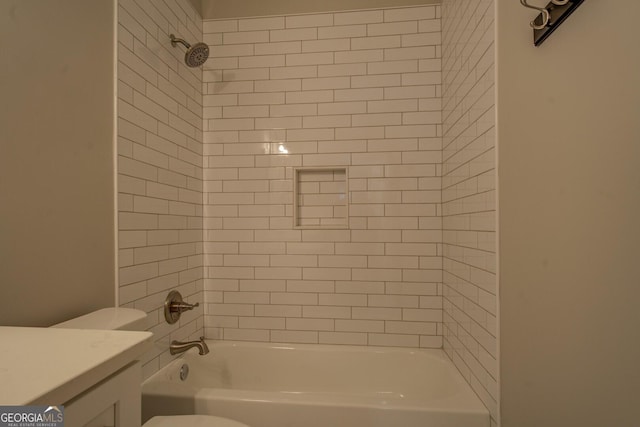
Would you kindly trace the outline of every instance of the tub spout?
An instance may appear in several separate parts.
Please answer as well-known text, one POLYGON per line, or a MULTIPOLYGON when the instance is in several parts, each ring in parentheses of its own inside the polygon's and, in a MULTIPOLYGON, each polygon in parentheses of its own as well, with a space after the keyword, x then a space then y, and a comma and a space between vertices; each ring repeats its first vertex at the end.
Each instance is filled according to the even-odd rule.
POLYGON ((197 347, 200 355, 204 355, 209 353, 209 349, 204 339, 204 337, 200 337, 200 341, 195 341, 181 342, 175 340, 171 342, 170 347, 170 354, 174 355, 182 353, 188 350, 193 347, 197 347))

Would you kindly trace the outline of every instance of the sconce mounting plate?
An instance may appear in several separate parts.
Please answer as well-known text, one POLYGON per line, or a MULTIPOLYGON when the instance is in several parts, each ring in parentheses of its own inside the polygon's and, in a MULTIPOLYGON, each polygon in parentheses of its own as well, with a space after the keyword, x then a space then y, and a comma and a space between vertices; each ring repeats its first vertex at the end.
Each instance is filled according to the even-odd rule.
MULTIPOLYGON (((583 0, 572 0, 564 5, 557 5, 552 2, 548 3, 546 8, 550 15, 550 20, 548 25, 543 28, 533 30, 534 40, 534 45, 537 46, 541 45, 568 17, 585 1, 583 0)), ((535 24, 540 25, 543 23, 543 17, 541 13, 534 21, 535 24)))

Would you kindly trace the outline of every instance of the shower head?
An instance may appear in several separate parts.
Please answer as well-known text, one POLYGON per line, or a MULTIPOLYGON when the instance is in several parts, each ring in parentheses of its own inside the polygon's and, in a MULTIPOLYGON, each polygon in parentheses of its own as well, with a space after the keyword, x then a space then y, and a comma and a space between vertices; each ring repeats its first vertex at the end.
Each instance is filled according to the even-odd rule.
POLYGON ((199 42, 193 45, 191 45, 182 39, 174 37, 174 34, 170 34, 171 44, 175 47, 177 42, 183 45, 187 48, 185 55, 185 62, 187 66, 192 67, 197 67, 203 65, 209 57, 209 47, 205 43, 199 42))

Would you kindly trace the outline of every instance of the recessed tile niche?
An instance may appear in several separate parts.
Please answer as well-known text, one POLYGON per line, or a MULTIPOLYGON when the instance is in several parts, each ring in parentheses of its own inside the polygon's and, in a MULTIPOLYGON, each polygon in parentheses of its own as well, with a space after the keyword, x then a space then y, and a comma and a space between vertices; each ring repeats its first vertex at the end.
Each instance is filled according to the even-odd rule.
POLYGON ((346 168, 339 168, 327 167, 325 168, 294 168, 294 207, 293 212, 294 228, 314 229, 325 228, 348 228, 348 180, 346 168))

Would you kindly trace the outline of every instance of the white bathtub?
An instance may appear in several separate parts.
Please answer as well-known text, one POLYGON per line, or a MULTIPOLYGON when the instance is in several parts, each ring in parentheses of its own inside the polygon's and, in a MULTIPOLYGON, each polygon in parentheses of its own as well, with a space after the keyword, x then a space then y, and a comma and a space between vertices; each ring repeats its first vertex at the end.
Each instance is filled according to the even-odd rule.
POLYGON ((255 343, 223 342, 208 342, 210 353, 201 357, 192 349, 143 383, 143 421, 154 415, 183 414, 210 414, 234 419, 255 427, 489 427, 489 413, 441 350, 418 350, 344 346, 255 343), (183 364, 187 364, 190 370, 187 380, 181 381, 179 371, 183 364))

